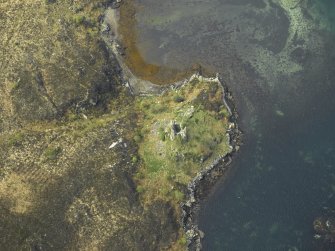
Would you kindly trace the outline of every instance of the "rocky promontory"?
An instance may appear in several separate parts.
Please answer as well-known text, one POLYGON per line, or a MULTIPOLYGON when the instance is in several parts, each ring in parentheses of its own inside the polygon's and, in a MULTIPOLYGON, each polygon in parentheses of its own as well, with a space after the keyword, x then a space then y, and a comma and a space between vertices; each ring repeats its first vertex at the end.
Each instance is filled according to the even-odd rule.
POLYGON ((122 48, 114 48, 119 43, 109 43, 105 38, 114 38, 111 27, 104 27, 106 8, 120 6, 113 1, 63 1, 57 0, 13 1, 5 0, 0 3, 0 27, 3 32, 0 42, 0 220, 1 246, 9 250, 181 250, 186 248, 190 232, 184 232, 183 227, 190 226, 180 220, 186 220, 185 207, 191 207, 196 199, 191 196, 191 202, 185 202, 190 194, 190 184, 195 184, 233 150, 231 134, 237 127, 231 120, 231 112, 225 102, 225 91, 217 78, 205 78, 198 75, 170 86, 159 87, 136 78, 122 60, 122 48))

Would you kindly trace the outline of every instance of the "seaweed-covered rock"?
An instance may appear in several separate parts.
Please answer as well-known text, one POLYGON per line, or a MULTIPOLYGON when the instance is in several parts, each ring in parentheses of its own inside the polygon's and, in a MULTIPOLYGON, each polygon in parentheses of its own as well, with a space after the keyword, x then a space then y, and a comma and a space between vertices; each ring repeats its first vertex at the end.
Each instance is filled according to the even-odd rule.
POLYGON ((318 250, 334 250, 335 248, 335 210, 329 209, 325 209, 327 210, 324 210, 323 214, 315 219, 313 223, 313 227, 315 231, 315 233, 314 237, 316 241, 316 245, 318 246, 318 250))

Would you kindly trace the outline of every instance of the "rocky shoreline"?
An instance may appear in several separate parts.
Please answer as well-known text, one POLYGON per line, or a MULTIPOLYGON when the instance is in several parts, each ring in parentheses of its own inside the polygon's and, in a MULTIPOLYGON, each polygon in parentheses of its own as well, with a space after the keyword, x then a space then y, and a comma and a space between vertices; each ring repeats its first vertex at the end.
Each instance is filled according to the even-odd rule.
POLYGON ((221 157, 213 162, 213 163, 197 174, 197 175, 188 186, 187 201, 181 205, 183 215, 182 220, 183 228, 186 234, 188 243, 188 250, 193 251, 198 251, 202 250, 201 240, 206 235, 198 228, 198 217, 199 205, 201 201, 208 193, 208 192, 218 179, 228 174, 230 164, 234 155, 239 149, 241 142, 241 136, 242 134, 237 125, 237 112, 235 108, 233 98, 227 90, 222 84, 222 82, 217 78, 224 90, 224 95, 223 99, 228 111, 230 111, 230 128, 229 132, 230 142, 232 149, 231 153, 221 157))
POLYGON ((123 55, 123 48, 119 41, 119 36, 117 28, 119 13, 117 8, 108 8, 103 19, 101 33, 106 45, 115 56, 122 70, 121 74, 125 85, 127 86, 133 95, 142 95, 140 96, 160 94, 166 90, 172 88, 177 88, 196 78, 202 80, 212 82, 217 82, 223 89, 223 102, 230 114, 229 121, 230 124, 228 133, 230 139, 231 153, 217 159, 210 165, 206 167, 200 172, 196 176, 187 187, 186 201, 181 204, 182 214, 182 226, 186 234, 188 250, 201 250, 201 240, 205 234, 198 228, 197 217, 200 201, 206 196, 206 192, 212 187, 217 180, 228 172, 228 167, 232 161, 233 154, 238 151, 240 143, 241 133, 237 125, 237 113, 234 105, 234 101, 231 95, 223 84, 218 75, 214 78, 206 78, 197 73, 192 75, 190 78, 163 86, 156 85, 149 81, 137 78, 131 71, 122 59, 123 55))

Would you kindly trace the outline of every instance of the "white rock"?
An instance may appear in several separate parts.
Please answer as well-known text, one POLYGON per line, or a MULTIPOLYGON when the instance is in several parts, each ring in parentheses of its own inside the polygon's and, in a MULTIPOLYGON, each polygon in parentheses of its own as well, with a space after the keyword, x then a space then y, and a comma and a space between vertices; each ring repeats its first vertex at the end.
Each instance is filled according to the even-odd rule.
POLYGON ((109 149, 110 149, 114 148, 118 143, 119 145, 119 141, 115 141, 117 142, 113 142, 109 147, 109 149))
POLYGON ((117 145, 123 141, 123 139, 121 138, 117 141, 112 143, 109 147, 109 149, 111 149, 115 147, 117 145))

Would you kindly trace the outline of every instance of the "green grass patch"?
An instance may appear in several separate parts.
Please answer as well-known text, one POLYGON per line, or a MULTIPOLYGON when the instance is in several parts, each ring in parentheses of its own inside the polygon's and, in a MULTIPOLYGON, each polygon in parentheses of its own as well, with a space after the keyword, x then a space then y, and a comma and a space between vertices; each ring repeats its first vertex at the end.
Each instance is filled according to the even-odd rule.
POLYGON ((164 128, 159 128, 159 137, 161 141, 165 141, 166 137, 166 134, 164 128))
POLYGON ((145 162, 147 171, 150 175, 150 173, 155 173, 159 171, 164 166, 164 162, 158 158, 151 152, 146 152, 142 157, 145 162))
POLYGON ((186 186, 190 181, 204 166, 208 165, 215 159, 230 152, 229 142, 227 135, 228 113, 222 101, 222 90, 216 82, 211 83, 198 81, 193 81, 185 85, 178 90, 172 90, 160 96, 146 97, 138 98, 135 103, 141 118, 139 122, 143 128, 139 130, 141 137, 134 139, 139 146, 139 155, 142 160, 141 167, 135 177, 143 190, 142 196, 146 197, 148 202, 156 198, 166 199, 173 202, 177 205, 183 198, 185 194, 173 187, 186 186), (221 109, 213 109, 213 107, 218 107, 221 109))
POLYGON ((25 136, 23 132, 17 132, 9 136, 8 141, 7 141, 9 145, 9 146, 13 146, 17 147, 20 146, 24 139, 24 135, 25 136))
POLYGON ((49 147, 45 150, 44 155, 44 157, 48 160, 56 160, 61 153, 62 152, 62 148, 58 146, 56 147, 49 147))
POLYGON ((80 14, 76 15, 75 14, 72 18, 73 23, 78 26, 83 24, 85 21, 85 16, 80 14))

